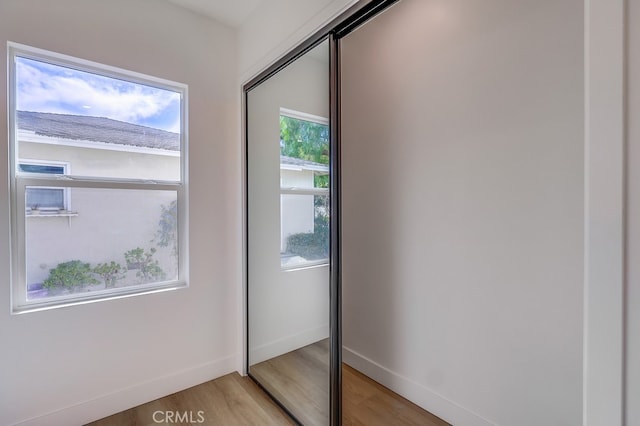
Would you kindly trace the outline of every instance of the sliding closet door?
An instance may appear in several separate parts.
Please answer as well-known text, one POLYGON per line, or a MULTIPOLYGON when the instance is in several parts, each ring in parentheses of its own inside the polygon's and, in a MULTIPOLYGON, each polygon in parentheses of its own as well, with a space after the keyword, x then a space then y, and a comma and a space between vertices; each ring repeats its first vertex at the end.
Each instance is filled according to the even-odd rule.
POLYGON ((463 425, 581 425, 584 225, 583 0, 403 0, 341 40, 343 361, 451 423, 463 425))
POLYGON ((325 41, 246 93, 247 118, 247 281, 248 303, 248 373, 303 425, 328 425, 330 414, 329 395, 330 273, 329 224, 330 220, 329 131, 329 41, 325 41))

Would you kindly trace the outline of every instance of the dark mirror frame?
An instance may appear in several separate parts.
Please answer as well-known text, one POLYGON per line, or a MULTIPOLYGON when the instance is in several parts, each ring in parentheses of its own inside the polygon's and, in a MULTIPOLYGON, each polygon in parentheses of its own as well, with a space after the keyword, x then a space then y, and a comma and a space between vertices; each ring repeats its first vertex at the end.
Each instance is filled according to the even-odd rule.
POLYGON ((342 422, 342 367, 341 302, 341 171, 340 138, 340 39, 399 0, 363 0, 353 6, 244 85, 242 89, 243 175, 243 280, 244 308, 246 314, 244 328, 245 336, 245 371, 270 397, 294 419, 290 412, 250 374, 248 353, 249 347, 248 260, 248 188, 248 146, 247 129, 248 107, 248 93, 300 57, 327 39, 329 43, 330 142, 330 313, 329 377, 330 426, 339 426, 342 422))

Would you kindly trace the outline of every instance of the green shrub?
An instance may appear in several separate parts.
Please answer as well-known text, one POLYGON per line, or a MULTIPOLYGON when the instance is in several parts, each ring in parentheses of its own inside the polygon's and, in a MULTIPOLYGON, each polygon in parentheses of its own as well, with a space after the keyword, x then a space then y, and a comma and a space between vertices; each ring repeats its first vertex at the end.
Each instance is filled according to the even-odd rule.
POLYGON ((316 217, 315 224, 315 232, 311 233, 303 233, 291 234, 287 239, 287 249, 288 253, 302 257, 309 260, 325 259, 329 257, 329 230, 328 221, 321 217, 316 217))
POLYGON ((177 201, 173 200, 168 206, 161 205, 161 216, 158 225, 158 229, 155 236, 158 246, 163 247, 171 247, 171 254, 177 258, 178 254, 178 245, 177 230, 178 226, 177 205, 177 201))
POLYGON ((43 286, 48 289, 53 289, 57 288, 73 290, 78 287, 82 288, 87 285, 99 283, 91 274, 92 271, 89 263, 84 263, 79 260, 72 260, 72 261, 61 263, 51 270, 48 278, 43 281, 43 286))
POLYGON ((143 249, 139 247, 128 251, 124 254, 128 269, 138 269, 136 276, 140 279, 142 283, 147 283, 157 281, 161 279, 165 279, 166 275, 159 265, 158 260, 152 258, 157 250, 153 247, 147 252, 143 249))
POLYGON ((110 288, 115 287, 116 282, 124 278, 126 274, 126 268, 116 262, 112 261, 109 263, 101 263, 93 268, 92 272, 100 276, 103 280, 105 284, 105 288, 110 288))

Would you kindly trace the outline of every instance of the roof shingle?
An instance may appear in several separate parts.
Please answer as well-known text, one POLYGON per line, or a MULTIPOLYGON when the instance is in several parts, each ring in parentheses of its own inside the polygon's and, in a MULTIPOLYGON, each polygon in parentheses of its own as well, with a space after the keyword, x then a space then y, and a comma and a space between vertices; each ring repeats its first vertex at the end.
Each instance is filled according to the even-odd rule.
POLYGON ((328 170, 328 165, 307 160, 300 159, 292 157, 281 155, 280 158, 280 165, 288 165, 311 169, 321 171, 328 170))
POLYGON ((176 151, 180 151, 180 134, 101 117, 97 117, 24 111, 17 111, 17 125, 19 129, 35 132, 38 135, 68 139, 89 141, 176 151))

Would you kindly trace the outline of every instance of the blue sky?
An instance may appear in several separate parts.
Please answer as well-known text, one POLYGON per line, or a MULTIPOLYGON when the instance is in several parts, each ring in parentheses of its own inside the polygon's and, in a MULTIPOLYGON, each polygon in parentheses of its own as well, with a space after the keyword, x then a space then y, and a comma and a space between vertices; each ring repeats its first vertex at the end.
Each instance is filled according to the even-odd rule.
POLYGON ((25 58, 16 57, 17 91, 16 101, 18 110, 104 117, 174 132, 180 132, 180 93, 115 79, 25 58))

